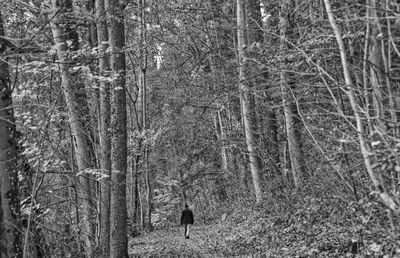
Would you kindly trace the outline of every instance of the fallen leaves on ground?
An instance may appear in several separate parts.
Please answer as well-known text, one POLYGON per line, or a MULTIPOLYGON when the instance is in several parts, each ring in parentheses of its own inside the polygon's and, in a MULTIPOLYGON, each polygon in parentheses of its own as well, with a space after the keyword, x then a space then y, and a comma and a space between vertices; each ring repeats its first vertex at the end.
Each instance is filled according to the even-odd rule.
POLYGON ((178 227, 178 226, 167 229, 157 230, 150 232, 144 232, 140 236, 130 239, 129 246, 129 253, 131 257, 204 257, 212 255, 217 257, 224 256, 223 252, 224 248, 221 245, 223 236, 217 234, 219 232, 214 229, 215 225, 208 225, 206 226, 202 225, 200 226, 193 226, 191 229, 191 235, 190 239, 184 238, 184 231, 183 227, 178 227))
POLYGON ((184 239, 183 227, 173 226, 168 229, 156 230, 152 232, 144 232, 140 236, 130 239, 130 246, 129 253, 131 257, 299 257, 381 257, 385 258, 394 257, 400 257, 399 236, 387 227, 387 218, 381 206, 367 199, 363 199, 349 204, 338 199, 328 198, 321 196, 314 197, 302 196, 291 197, 286 196, 281 202, 267 202, 257 206, 237 206, 229 215, 223 214, 223 218, 212 225, 194 225, 190 239, 184 239), (366 214, 373 215, 366 219, 366 214))

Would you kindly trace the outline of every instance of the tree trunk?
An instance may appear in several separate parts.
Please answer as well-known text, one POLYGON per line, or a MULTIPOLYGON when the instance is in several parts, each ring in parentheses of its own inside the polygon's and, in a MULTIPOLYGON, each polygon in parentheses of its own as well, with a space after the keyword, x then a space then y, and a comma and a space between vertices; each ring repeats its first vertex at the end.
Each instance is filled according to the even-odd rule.
MULTIPOLYGON (((392 58, 394 47, 392 47, 392 42, 395 42, 392 31, 392 22, 390 16, 386 14, 386 26, 388 38, 385 62, 385 73, 384 71, 386 81, 386 85, 388 94, 389 101, 389 108, 391 116, 392 123, 394 124, 394 134, 396 137, 400 137, 400 126, 398 122, 400 117, 399 103, 395 100, 400 95, 398 94, 399 90, 397 86, 391 82, 391 78, 393 78, 393 72, 395 64, 393 61, 394 55, 392 58)), ((390 0, 385 0, 385 11, 389 10, 390 6, 390 0)), ((384 40, 384 37, 381 37, 381 40, 384 40)), ((394 24, 393 28, 397 28, 394 24)), ((394 34, 396 35, 396 31, 394 34)))
MULTIPOLYGON (((18 186, 17 156, 16 149, 16 132, 12 102, 12 92, 10 84, 8 65, 2 57, 0 60, 0 168, 1 212, 3 217, 0 221, 0 227, 4 226, 5 232, 0 236, 6 239, 0 238, 0 243, 5 242, 7 250, 0 250, 0 254, 7 253, 4 257, 22 257, 20 228, 19 221, 19 209, 18 186)), ((2 16, 0 11, 0 38, 5 36, 2 16)), ((7 48, 0 44, 0 56, 7 48)))
POLYGON ((221 111, 218 111, 217 113, 216 120, 217 126, 215 127, 220 129, 219 138, 220 136, 221 146, 221 167, 225 174, 227 174, 229 169, 228 166, 228 161, 227 146, 226 148, 227 142, 226 144, 227 139, 225 131, 224 123, 222 118, 221 111))
MULTIPOLYGON (((133 232, 129 232, 134 236, 138 234, 140 228, 139 225, 140 214, 139 207, 139 164, 141 156, 139 148, 132 150, 131 157, 131 162, 130 172, 131 170, 130 179, 130 200, 128 197, 129 205, 130 209, 127 211, 130 211, 131 222, 133 226, 133 232)), ((138 86, 139 84, 136 79, 135 87, 136 85, 136 92, 133 87, 128 89, 129 99, 130 99, 128 107, 129 107, 129 118, 130 132, 135 133, 140 131, 141 126, 139 121, 140 117, 140 108, 136 106, 139 104, 140 96, 140 91, 138 86)))
MULTIPOLYGON (((293 83, 290 75, 284 71, 289 69, 286 60, 281 60, 281 80, 280 82, 283 106, 284 106, 285 123, 288 146, 291 168, 293 176, 294 184, 296 188, 300 187, 302 183, 302 179, 304 175, 304 168, 301 153, 301 142, 299 128, 299 122, 297 116, 297 109, 295 105, 295 100, 292 94, 292 89, 293 83)), ((288 49, 287 43, 288 39, 288 29, 291 25, 289 19, 290 12, 293 11, 290 5, 290 0, 284 0, 284 1, 281 7, 280 22, 280 49, 282 58, 285 56, 288 49)))
MULTIPOLYGON (((226 137, 222 119, 221 113, 220 109, 213 114, 214 129, 215 127, 216 136, 221 146, 220 153, 221 157, 220 166, 220 171, 223 173, 217 177, 215 181, 216 181, 216 183, 217 193, 220 200, 223 201, 227 199, 227 194, 224 186, 227 175, 229 171, 228 168, 228 158, 226 144, 226 137)), ((214 69, 213 67, 212 70, 214 69)))
MULTIPOLYGON (((256 116, 258 122, 260 134, 262 133, 264 139, 266 152, 268 160, 265 162, 268 166, 271 178, 279 175, 279 149, 277 139, 277 132, 278 128, 276 123, 276 119, 274 111, 270 106, 271 99, 266 92, 265 89, 259 89, 265 91, 264 96, 264 102, 255 101, 255 109, 258 111, 262 106, 265 113, 256 116), (259 102, 262 105, 258 105, 259 102)), ((253 46, 255 56, 259 55, 257 46, 260 46, 264 41, 264 37, 262 29, 263 24, 261 14, 260 0, 249 0, 247 10, 249 19, 248 20, 248 27, 249 31, 248 40, 248 46, 253 46)), ((266 84, 267 82, 268 76, 264 70, 264 74, 254 79, 254 84, 266 84)), ((258 67, 254 70, 261 71, 258 67)))
MULTIPOLYGON (((219 170, 220 168, 221 174, 216 177, 215 182, 218 196, 220 200, 226 200, 227 196, 226 191, 224 186, 224 182, 226 178, 229 171, 228 165, 227 142, 222 114, 222 109, 213 112, 213 122, 216 136, 220 145, 220 156, 221 154, 219 170)), ((209 92, 216 92, 219 86, 222 85, 218 73, 216 61, 214 55, 217 54, 211 53, 209 59, 210 67, 211 69, 209 74, 211 77, 209 80, 203 79, 203 84, 205 88, 209 84, 209 92)), ((206 35, 207 46, 211 49, 213 49, 213 45, 210 36, 206 35)), ((218 102, 214 104, 220 107, 222 106, 218 102)), ((217 37, 217 43, 219 49, 219 45, 218 36, 217 37)), ((217 100, 217 96, 214 95, 213 98, 217 100)), ((220 31, 215 30, 216 35, 220 31)))
POLYGON ((242 113, 242 117, 244 128, 248 153, 250 161, 250 165, 255 193, 256 198, 256 202, 260 202, 263 197, 261 186, 259 163, 258 157, 256 151, 254 139, 254 128, 251 123, 252 121, 251 114, 254 113, 251 109, 250 102, 250 88, 246 79, 246 66, 247 62, 246 57, 246 52, 245 48, 247 47, 246 32, 246 24, 245 11, 244 4, 242 0, 237 0, 237 27, 238 25, 237 33, 238 43, 239 67, 239 85, 242 113))
POLYGON ((110 257, 121 258, 128 257, 127 244, 127 215, 126 192, 127 153, 127 112, 126 108, 125 61, 125 55, 124 51, 125 41, 125 34, 123 8, 118 0, 106 0, 105 8, 108 12, 107 20, 109 31, 109 39, 111 51, 111 60, 112 76, 113 80, 111 88, 111 98, 112 104, 111 119, 112 139, 111 143, 112 175, 111 179, 113 184, 111 195, 111 227, 110 250, 110 257))
POLYGON ((371 8, 370 13, 372 18, 371 27, 371 34, 369 39, 370 45, 369 53, 370 75, 370 84, 372 89, 373 95, 372 99, 373 101, 373 108, 374 112, 373 116, 378 118, 378 121, 381 121, 385 119, 382 90, 381 85, 384 80, 383 72, 382 47, 381 40, 379 35, 381 34, 380 27, 380 17, 378 17, 377 4, 375 0, 370 0, 370 4, 371 8))
POLYGON ((100 192, 101 190, 100 207, 100 242, 99 244, 102 250, 103 257, 109 257, 110 237, 110 188, 111 166, 111 138, 109 130, 110 126, 110 112, 111 108, 110 101, 110 83, 104 78, 110 75, 109 74, 110 67, 108 54, 105 53, 108 47, 108 33, 106 19, 106 13, 104 7, 104 0, 96 0, 96 16, 98 21, 97 28, 97 33, 100 58, 99 59, 100 89, 100 150, 101 154, 100 164, 102 173, 105 177, 101 181, 100 192))
MULTIPOLYGON (((147 80, 146 76, 147 70, 147 43, 146 22, 146 18, 145 14, 146 10, 146 0, 138 0, 138 10, 140 14, 140 28, 139 32, 140 44, 141 48, 140 49, 141 59, 139 75, 140 81, 140 85, 142 92, 141 96, 142 124, 142 131, 145 131, 147 128, 146 123, 147 125, 147 80)), ((143 160, 145 175, 146 192, 147 210, 148 215, 147 220, 148 229, 151 230, 153 229, 151 220, 152 206, 152 189, 150 175, 150 171, 148 168, 148 156, 150 151, 148 146, 143 146, 143 160)))
POLYGON ((362 70, 363 78, 363 94, 365 111, 367 123, 367 127, 366 132, 369 133, 373 130, 371 118, 371 110, 372 110, 370 97, 369 90, 370 92, 369 85, 369 76, 368 71, 370 68, 370 64, 368 59, 370 44, 369 45, 370 40, 371 28, 370 13, 371 11, 367 9, 365 16, 366 22, 365 35, 364 40, 364 44, 363 53, 364 51, 363 60, 362 70))
MULTIPOLYGON (((3 210, 4 209, 0 208, 0 258, 3 258, 8 257, 7 246, 8 241, 7 240, 6 231, 4 225, 4 221, 3 210)), ((2 200, 1 202, 2 197, 0 194, 0 207, 2 207, 2 200)), ((0 186, 0 193, 1 191, 1 184, 0 186)))
POLYGON ((132 170, 131 174, 132 180, 132 188, 133 186, 132 195, 132 218, 133 230, 132 235, 137 235, 139 231, 140 227, 139 218, 140 220, 140 210, 139 203, 140 205, 139 194, 139 171, 138 173, 139 165, 138 165, 140 158, 140 156, 136 155, 132 158, 132 170))
POLYGON ((260 0, 248 0, 246 6, 247 16, 248 18, 246 19, 248 31, 248 42, 250 46, 252 45, 261 44, 263 40, 263 34, 261 28, 262 24, 260 4, 260 0))
MULTIPOLYGON (((76 160, 79 173, 85 173, 86 170, 94 168, 94 163, 91 154, 92 147, 90 143, 87 131, 88 118, 86 117, 88 113, 85 90, 84 85, 81 83, 80 72, 70 72, 70 65, 73 61, 69 52, 71 50, 73 51, 78 49, 78 38, 76 32, 71 29, 70 24, 66 24, 65 17, 72 8, 72 2, 69 0, 64 1, 61 6, 57 0, 52 0, 53 14, 51 18, 51 27, 57 52, 63 88, 70 119, 70 123, 76 160), (72 43, 68 47, 67 40, 72 43)), ((79 176, 80 185, 79 190, 83 210, 82 221, 83 225, 82 232, 86 248, 86 252, 87 256, 91 257, 93 253, 92 243, 94 239, 94 233, 95 229, 94 224, 95 219, 92 193, 93 185, 90 175, 87 174, 83 176, 79 176)))
POLYGON ((277 119, 274 110, 270 106, 269 96, 265 96, 266 100, 265 103, 268 109, 270 109, 266 111, 266 117, 264 118, 265 130, 264 134, 266 138, 265 143, 266 141, 266 146, 268 157, 268 167, 270 171, 270 177, 275 178, 281 176, 280 169, 279 149, 278 136, 278 130, 277 119))
POLYGON ((145 166, 144 164, 145 175, 146 191, 147 211, 148 216, 147 219, 147 226, 150 231, 153 230, 152 222, 151 218, 152 208, 152 190, 150 178, 150 172, 148 166, 148 156, 149 152, 147 148, 147 146, 144 151, 144 160, 145 166))
MULTIPOLYGON (((100 86, 98 82, 93 83, 95 84, 89 83, 85 84, 88 106, 90 114, 90 128, 92 133, 90 139, 94 150, 93 157, 95 157, 96 166, 101 168, 100 160, 99 156, 101 156, 100 135, 101 128, 100 121, 101 117, 100 98, 100 86)), ((98 47, 99 52, 101 52, 101 46, 98 45, 98 36, 97 27, 95 22, 90 21, 87 26, 88 36, 88 41, 89 45, 92 50, 98 47)), ((86 6, 87 12, 92 16, 97 15, 95 8, 95 0, 88 0, 86 6)), ((98 70, 96 66, 96 62, 92 62, 89 66, 92 74, 97 74, 98 70)), ((99 186, 97 186, 96 192, 99 196, 100 194, 99 186)), ((101 16, 100 19, 101 22, 101 16)))
POLYGON ((347 56, 342 34, 341 34, 334 18, 329 0, 324 0, 325 5, 327 12, 329 21, 333 30, 339 48, 342 65, 344 79, 346 84, 346 92, 351 104, 356 122, 356 126, 359 145, 364 161, 367 172, 383 203, 391 210, 397 213, 400 212, 399 208, 394 199, 386 190, 383 184, 375 170, 375 155, 372 153, 365 137, 365 127, 362 118, 360 108, 355 91, 350 72, 348 67, 347 56))
MULTIPOLYGON (((260 148, 260 141, 261 137, 259 125, 261 120, 258 119, 257 112, 257 101, 255 92, 260 81, 259 77, 254 75, 254 71, 258 71, 258 65, 251 62, 245 62, 245 71, 246 77, 250 77, 247 84, 249 91, 249 118, 252 134, 254 147, 257 155, 255 157, 260 176, 261 176, 264 170, 260 148)), ((257 51, 259 46, 261 46, 263 39, 263 34, 260 27, 262 23, 261 20, 260 0, 250 0, 248 1, 244 1, 246 30, 245 34, 246 36, 246 49, 244 53, 246 57, 255 57, 260 54, 257 51)), ((262 184, 262 178, 260 184, 262 184)))

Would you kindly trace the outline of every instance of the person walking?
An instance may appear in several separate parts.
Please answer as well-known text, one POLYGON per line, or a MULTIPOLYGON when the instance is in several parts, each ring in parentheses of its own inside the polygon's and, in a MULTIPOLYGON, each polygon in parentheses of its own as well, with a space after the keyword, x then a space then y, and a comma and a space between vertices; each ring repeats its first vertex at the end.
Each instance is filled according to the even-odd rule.
POLYGON ((181 225, 185 225, 185 233, 184 235, 186 239, 189 239, 190 228, 194 223, 194 218, 193 213, 189 208, 187 204, 185 204, 185 208, 182 212, 181 219, 181 225))

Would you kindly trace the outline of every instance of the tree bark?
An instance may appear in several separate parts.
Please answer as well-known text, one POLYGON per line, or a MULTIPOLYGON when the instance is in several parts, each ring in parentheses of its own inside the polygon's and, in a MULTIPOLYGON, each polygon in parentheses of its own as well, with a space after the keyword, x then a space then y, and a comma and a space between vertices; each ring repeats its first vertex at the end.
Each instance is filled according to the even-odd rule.
MULTIPOLYGON (((394 56, 392 58, 394 47, 392 47, 392 43, 394 40, 393 34, 397 34, 392 32, 392 28, 397 26, 392 26, 392 22, 390 17, 387 11, 390 10, 390 0, 385 0, 386 20, 386 26, 388 38, 387 42, 387 46, 385 62, 385 73, 384 71, 386 81, 386 85, 388 94, 389 101, 389 108, 391 116, 392 123, 394 124, 394 134, 396 137, 400 137, 400 126, 398 122, 400 118, 400 113, 399 104, 396 98, 398 98, 399 94, 398 95, 399 89, 391 82, 391 78, 393 78, 393 68, 396 64, 393 62, 394 56)), ((384 40, 384 37, 381 39, 384 40)))
MULTIPOLYGON (((226 146, 227 142, 224 123, 222 115, 223 106, 217 102, 214 104, 221 108, 213 113, 213 122, 216 136, 220 145, 220 164, 219 168, 221 172, 215 179, 215 183, 218 195, 220 200, 226 200, 227 196, 226 191, 224 186, 224 182, 229 171, 228 162, 228 151, 226 146)), ((215 57, 216 53, 211 53, 209 58, 210 68, 210 72, 206 74, 210 75, 209 80, 203 79, 204 88, 208 86, 210 92, 217 92, 218 87, 222 84, 219 78, 217 66, 216 59, 215 57)), ((214 49, 212 40, 209 35, 206 35, 206 40, 207 44, 210 49, 214 49)), ((217 47, 220 48, 219 40, 218 39, 218 35, 216 35, 217 39, 217 47)), ((219 30, 215 29, 216 34, 220 33, 219 30)), ((213 98, 218 99, 216 95, 214 95, 213 98)), ((215 16, 213 13, 213 17, 215 16)), ((215 21, 218 22, 218 20, 215 21)))
POLYGON ((260 163, 256 150, 254 139, 254 128, 252 124, 251 114, 255 111, 251 110, 250 99, 250 90, 246 76, 246 66, 247 62, 246 55, 247 42, 246 37, 246 22, 244 2, 241 0, 237 0, 237 33, 238 43, 239 67, 239 85, 242 113, 242 118, 244 126, 247 148, 250 161, 250 165, 252 176, 255 194, 257 203, 262 200, 263 196, 261 185, 260 171, 259 167, 260 163))
MULTIPOLYGON (((261 134, 265 143, 265 147, 268 160, 264 162, 267 164, 270 171, 270 177, 272 178, 279 175, 279 149, 277 140, 278 128, 274 111, 271 107, 271 99, 266 90, 268 86, 264 89, 264 101, 255 101, 255 109, 261 114, 257 114, 256 118, 259 128, 258 128, 261 140, 261 134), (263 112, 259 112, 260 107, 264 107, 263 112)), ((247 10, 249 19, 248 20, 248 24, 249 34, 248 39, 250 48, 253 48, 255 56, 259 55, 259 48, 264 42, 264 36, 262 28, 263 24, 261 14, 260 0, 249 0, 247 10)), ((254 80, 254 84, 263 84, 267 83, 268 76, 264 70, 264 74, 255 79, 254 80)), ((260 68, 257 67, 256 71, 260 73, 260 68)))
MULTIPOLYGON (((213 119, 215 131, 216 136, 221 146, 220 153, 221 157, 220 166, 220 171, 223 173, 217 177, 215 181, 216 181, 216 186, 218 195, 220 200, 223 201, 227 199, 227 194, 225 189, 224 184, 225 181, 229 171, 228 164, 228 157, 226 143, 226 138, 225 131, 222 119, 221 111, 219 110, 213 114, 213 119)), ((211 68, 212 70, 215 68, 211 68)))
MULTIPOLYGON (((284 108, 285 123, 288 146, 291 168, 293 176, 294 184, 296 188, 300 187, 302 183, 304 174, 304 169, 301 152, 301 143, 300 134, 298 126, 299 122, 297 116, 297 110, 294 102, 295 100, 291 92, 293 84, 289 74, 285 71, 289 69, 286 60, 282 59, 281 61, 281 78, 280 84, 281 88, 282 100, 284 108)), ((284 0, 284 1, 281 7, 280 20, 280 49, 282 58, 286 55, 288 48, 287 44, 288 38, 288 29, 291 25, 289 19, 289 14, 291 11, 290 0, 284 0)))
MULTIPOLYGON (((140 228, 139 225, 139 218, 140 220, 139 211, 139 163, 141 157, 138 148, 133 149, 135 150, 131 150, 130 175, 130 187, 128 188, 130 191, 128 199, 128 213, 131 218, 131 222, 133 226, 133 231, 128 233, 134 236, 138 234, 140 228)), ((140 112, 140 108, 137 106, 140 99, 139 84, 137 81, 133 84, 136 88, 132 87, 128 89, 127 93, 129 94, 129 102, 128 106, 129 110, 128 118, 128 122, 130 126, 130 132, 133 134, 140 131, 141 126, 139 120, 140 112)), ((130 137, 128 141, 131 141, 130 137)))
MULTIPOLYGON (((6 231, 4 225, 4 221, 3 210, 4 209, 0 208, 0 258, 8 257, 7 248, 7 240, 6 231)), ((2 207, 2 200, 1 202, 2 197, 0 194, 0 207, 2 207)), ((1 191, 1 184, 0 186, 0 193, 1 191)))
POLYGON ((139 221, 140 219, 139 194, 139 171, 138 173, 140 156, 135 154, 132 158, 131 178, 132 188, 132 218, 133 230, 132 234, 135 236, 137 235, 140 229, 140 225, 139 221))
POLYGON ((125 44, 125 35, 123 7, 118 0, 105 0, 105 8, 108 12, 107 20, 108 24, 109 40, 111 51, 111 67, 112 71, 111 100, 112 105, 111 118, 112 137, 111 144, 112 175, 111 179, 113 185, 111 195, 111 225, 110 248, 110 257, 121 258, 128 257, 127 244, 127 215, 126 192, 127 153, 127 126, 126 94, 125 73, 126 73, 124 48, 125 44))
MULTIPOLYGON (((0 58, 0 186, 1 212, 3 217, 0 221, 0 227, 4 226, 4 230, 0 236, 6 239, 0 238, 0 242, 6 243, 6 250, 1 250, 0 254, 5 253, 4 257, 21 257, 22 255, 19 216, 18 180, 16 143, 16 130, 14 118, 12 99, 12 90, 10 86, 9 70, 7 62, 0 58)), ((2 16, 0 11, 0 38, 5 36, 2 16)), ((0 44, 0 56, 7 47, 0 44)))
MULTIPOLYGON (((88 105, 89 110, 90 114, 90 128, 92 133, 90 139, 94 150, 93 157, 95 157, 96 166, 101 168, 100 159, 101 153, 100 138, 99 140, 101 128, 100 122, 101 118, 100 97, 100 86, 98 82, 95 82, 93 86, 92 82, 85 85, 88 105)), ((87 26, 88 36, 88 41, 89 45, 92 50, 98 47, 99 53, 101 47, 98 42, 97 27, 95 21, 90 21, 87 26)), ((87 0, 86 11, 92 16, 97 16, 95 8, 96 2, 95 0, 87 0)), ((96 66, 96 62, 92 62, 94 63, 89 64, 90 70, 93 75, 99 72, 96 66)), ((98 186, 95 192, 99 195, 101 194, 98 186)))
MULTIPOLYGON (((261 131, 259 127, 261 121, 257 115, 257 105, 259 101, 257 100, 255 92, 260 81, 258 76, 254 77, 254 72, 259 70, 258 64, 246 61, 245 68, 246 77, 250 77, 247 84, 249 91, 249 118, 251 129, 253 136, 253 142, 256 153, 256 159, 259 172, 261 178, 264 168, 261 155, 260 147, 261 131)), ((244 2, 246 30, 245 34, 246 36, 246 49, 244 52, 246 57, 257 58, 258 50, 262 43, 263 39, 263 34, 261 28, 261 17, 260 0, 250 0, 244 2)), ((262 178, 260 184, 264 184, 262 178)))
POLYGON ((263 40, 263 33, 261 29, 262 24, 261 17, 260 0, 248 0, 246 5, 247 17, 248 38, 249 47, 253 45, 256 47, 255 45, 257 44, 261 44, 263 40))
POLYGON ((370 97, 369 94, 369 78, 368 71, 370 68, 370 64, 368 59, 370 44, 369 45, 370 40, 371 28, 370 15, 371 15, 369 10, 367 9, 365 16, 366 22, 365 34, 364 41, 364 45, 363 52, 364 50, 363 61, 362 69, 363 79, 363 94, 366 118, 367 120, 367 132, 372 132, 373 129, 371 119, 371 110, 372 110, 370 97))
POLYGON ((370 76, 370 83, 372 90, 373 94, 372 98, 373 102, 374 117, 378 117, 378 121, 385 119, 383 101, 384 103, 381 85, 384 81, 383 71, 382 48, 381 40, 379 34, 381 33, 380 26, 380 17, 378 17, 377 5, 376 0, 369 0, 371 9, 370 13, 372 20, 371 25, 371 34, 369 39, 368 39, 370 43, 369 46, 370 47, 369 52, 370 76))
POLYGON ((106 79, 109 75, 110 66, 108 54, 106 52, 108 48, 108 33, 106 19, 106 14, 104 6, 104 0, 96 0, 97 33, 100 58, 99 59, 100 91, 100 155, 101 157, 100 162, 101 170, 105 177, 100 182, 101 184, 100 189, 101 193, 100 208, 100 241, 99 243, 104 257, 109 257, 110 237, 110 189, 111 167, 111 138, 109 128, 110 130, 110 112, 111 108, 110 101, 110 84, 106 79))
MULTIPOLYGON (((138 0, 138 11, 140 14, 140 27, 139 32, 140 44, 141 48, 140 49, 141 59, 139 75, 140 81, 141 93, 141 100, 142 130, 143 132, 147 130, 147 76, 147 43, 146 20, 146 0, 138 0)), ((148 167, 148 158, 150 150, 148 146, 143 146, 143 160, 145 175, 146 194, 147 210, 148 217, 147 218, 147 225, 149 230, 153 229, 151 218, 152 208, 152 188, 150 176, 150 171, 148 167)))
POLYGON ((274 110, 270 107, 271 105, 270 97, 266 95, 265 98, 266 99, 265 103, 268 109, 270 109, 266 111, 266 116, 264 119, 265 128, 264 137, 266 137, 266 145, 268 157, 268 162, 270 173, 270 178, 274 178, 278 177, 282 175, 280 171, 281 171, 279 154, 278 131, 277 119, 274 110))
MULTIPOLYGON (((66 0, 62 3, 56 0, 52 0, 53 14, 51 18, 51 27, 57 52, 63 88, 69 115, 75 153, 75 157, 79 173, 85 173, 86 169, 94 169, 94 163, 91 154, 92 147, 87 132, 88 116, 88 108, 84 86, 80 77, 80 72, 74 72, 70 71, 73 60, 69 51, 73 51, 78 49, 78 36, 65 21, 65 17, 72 9, 72 1, 66 0), (67 41, 72 43, 68 46, 67 41)), ((93 254, 93 248, 92 243, 94 239, 94 233, 95 229, 94 224, 95 219, 92 193, 93 185, 90 175, 87 174, 83 176, 79 176, 80 185, 79 190, 83 210, 82 221, 83 227, 81 231, 85 242, 87 256, 91 257, 93 254)))

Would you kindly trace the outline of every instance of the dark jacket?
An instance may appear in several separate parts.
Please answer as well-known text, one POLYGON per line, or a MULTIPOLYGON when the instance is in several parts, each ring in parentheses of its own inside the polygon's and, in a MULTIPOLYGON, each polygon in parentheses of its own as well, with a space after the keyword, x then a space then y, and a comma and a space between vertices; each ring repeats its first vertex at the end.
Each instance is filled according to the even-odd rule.
POLYGON ((182 211, 181 220, 181 225, 184 224, 194 224, 194 218, 193 213, 190 209, 186 208, 186 209, 182 211))

